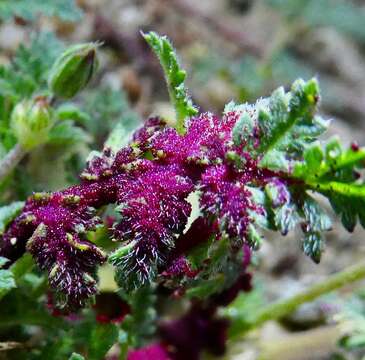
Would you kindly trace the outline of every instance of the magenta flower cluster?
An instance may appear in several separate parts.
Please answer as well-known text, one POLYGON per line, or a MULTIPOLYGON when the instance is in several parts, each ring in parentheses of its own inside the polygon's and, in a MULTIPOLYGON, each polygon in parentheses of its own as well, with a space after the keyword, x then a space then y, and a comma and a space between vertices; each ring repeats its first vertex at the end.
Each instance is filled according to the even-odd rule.
POLYGON ((132 282, 146 282, 158 273, 184 273, 189 276, 194 276, 184 257, 190 249, 210 236, 215 236, 217 240, 224 236, 232 240, 232 248, 240 247, 245 240, 252 211, 263 212, 252 200, 250 192, 246 186, 249 182, 263 185, 274 178, 276 174, 264 172, 257 165, 257 160, 251 159, 241 145, 233 145, 232 130, 240 115, 239 111, 231 111, 221 118, 207 113, 188 120, 186 135, 180 135, 158 118, 149 119, 145 125, 134 134, 132 142, 114 155, 109 148, 89 161, 81 176, 81 184, 56 193, 36 193, 28 199, 21 215, 9 225, 1 241, 0 255, 14 261, 26 250, 32 254, 41 268, 48 271, 51 286, 66 296, 66 303, 76 306, 83 305, 85 299, 96 292, 96 268, 106 260, 106 255, 85 237, 86 232, 94 229, 101 221, 95 214, 95 210, 107 204, 116 204, 122 218, 111 227, 115 240, 122 242, 125 250, 122 255, 112 261, 126 279, 132 275, 132 282), (192 208, 187 198, 192 191, 199 191, 201 215, 193 224, 192 229, 197 229, 204 224, 202 232, 194 232, 194 237, 183 234, 192 208))

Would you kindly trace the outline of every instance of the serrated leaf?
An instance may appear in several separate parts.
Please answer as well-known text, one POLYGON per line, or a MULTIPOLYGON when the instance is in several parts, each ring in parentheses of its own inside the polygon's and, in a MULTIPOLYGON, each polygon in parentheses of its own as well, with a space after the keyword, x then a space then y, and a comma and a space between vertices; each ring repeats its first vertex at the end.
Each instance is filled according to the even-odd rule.
POLYGON ((298 213, 298 210, 296 205, 292 203, 288 203, 279 208, 274 210, 275 216, 275 223, 277 227, 281 232, 285 236, 289 231, 293 230, 295 226, 299 223, 300 219, 300 217, 298 213))
POLYGON ((334 138, 329 141, 323 148, 316 144, 310 147, 305 151, 303 161, 297 163, 294 167, 293 175, 305 182, 306 185, 314 191, 320 192, 328 198, 334 210, 341 218, 342 223, 348 231, 353 231, 358 219, 363 226, 365 225, 365 213, 363 209, 365 202, 365 184, 358 170, 364 168, 365 162, 365 149, 356 147, 345 150, 342 147, 338 139, 334 138))
POLYGON ((180 66, 174 49, 168 38, 165 36, 161 36, 154 32, 150 32, 147 34, 143 34, 144 38, 151 47, 159 59, 164 72, 167 84, 170 100, 175 110, 176 116, 176 128, 179 133, 185 133, 185 119, 195 115, 199 112, 193 104, 190 98, 188 97, 186 88, 184 82, 186 77, 186 73, 180 66))
POLYGON ((307 144, 311 142, 322 132, 326 129, 327 123, 314 116, 319 97, 319 92, 318 85, 315 79, 305 82, 302 80, 297 80, 292 87, 290 93, 285 93, 282 87, 273 93, 267 106, 262 107, 259 111, 258 118, 258 122, 260 137, 260 143, 257 149, 257 154, 263 154, 260 165, 267 168, 289 170, 289 160, 294 159, 300 155, 307 144))
POLYGON ((304 216, 307 221, 310 231, 315 231, 317 232, 330 230, 332 226, 332 223, 329 217, 316 201, 311 197, 307 195, 304 200, 303 208, 304 216))
POLYGON ((317 232, 309 232, 304 234, 303 245, 303 252, 311 258, 315 263, 319 263, 321 258, 321 255, 323 251, 324 243, 321 233, 317 232))

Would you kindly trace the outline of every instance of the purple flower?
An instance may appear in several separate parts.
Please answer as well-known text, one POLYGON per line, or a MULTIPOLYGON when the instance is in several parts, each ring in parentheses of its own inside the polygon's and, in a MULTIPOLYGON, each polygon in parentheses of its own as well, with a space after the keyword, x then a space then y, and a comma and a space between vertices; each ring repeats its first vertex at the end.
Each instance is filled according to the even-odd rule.
POLYGON ((164 343, 169 344, 168 348, 171 349, 170 355, 173 360, 187 359, 198 360, 202 351, 207 350, 212 354, 218 356, 223 355, 225 351, 226 332, 229 324, 227 320, 216 317, 214 308, 205 308, 195 304, 188 313, 179 319, 166 323, 160 326, 160 333, 164 343))
POLYGON ((81 175, 81 184, 58 192, 47 194, 36 194, 29 198, 21 215, 8 227, 1 240, 0 255, 15 261, 27 249, 34 257, 41 268, 48 271, 51 286, 64 295, 66 303, 74 307, 82 305, 89 296, 96 293, 96 268, 106 260, 103 252, 85 238, 85 232, 95 229, 100 221, 95 215, 95 209, 110 204, 116 204, 121 218, 111 226, 114 238, 122 243, 122 247, 110 256, 109 260, 116 266, 120 283, 125 283, 127 288, 133 288, 154 278, 160 272, 193 275, 185 257, 193 247, 211 238, 215 241, 226 235, 232 243, 232 250, 236 252, 245 241, 252 212, 262 211, 252 200, 248 184, 265 185, 276 175, 259 169, 256 162, 232 141, 232 129, 239 117, 239 113, 231 112, 220 118, 211 114, 202 114, 189 120, 186 135, 180 135, 158 118, 149 119, 144 126, 135 133, 130 144, 115 154, 109 149, 94 155, 81 175), (196 220, 187 232, 183 234, 191 209, 187 196, 194 191, 200 192, 200 205, 203 216, 196 220))
POLYGON ((162 344, 157 343, 155 344, 149 345, 139 349, 131 351, 128 353, 127 360, 172 360, 172 359, 165 348, 162 344))

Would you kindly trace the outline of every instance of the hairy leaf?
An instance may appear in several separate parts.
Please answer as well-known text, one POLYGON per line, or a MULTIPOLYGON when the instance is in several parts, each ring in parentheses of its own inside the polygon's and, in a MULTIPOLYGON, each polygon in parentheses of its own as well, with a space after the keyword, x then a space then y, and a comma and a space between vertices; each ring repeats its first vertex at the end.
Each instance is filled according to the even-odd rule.
POLYGON ((176 125, 177 129, 180 133, 184 133, 184 123, 185 119, 197 114, 198 110, 193 104, 190 98, 188 97, 186 88, 184 82, 186 77, 186 73, 180 66, 175 52, 172 45, 166 36, 161 36, 154 32, 149 32, 148 34, 144 34, 144 37, 159 59, 165 75, 171 102, 175 109, 177 123, 176 125))
POLYGON ((358 219, 363 226, 365 226, 365 213, 364 209, 365 199, 365 184, 358 171, 364 167, 365 163, 365 149, 359 148, 355 145, 346 150, 343 149, 338 139, 334 138, 323 147, 318 144, 314 144, 305 151, 303 161, 297 163, 294 168, 293 175, 303 180, 310 189, 321 193, 328 198, 334 210, 340 217, 345 228, 349 231, 353 231, 358 219))

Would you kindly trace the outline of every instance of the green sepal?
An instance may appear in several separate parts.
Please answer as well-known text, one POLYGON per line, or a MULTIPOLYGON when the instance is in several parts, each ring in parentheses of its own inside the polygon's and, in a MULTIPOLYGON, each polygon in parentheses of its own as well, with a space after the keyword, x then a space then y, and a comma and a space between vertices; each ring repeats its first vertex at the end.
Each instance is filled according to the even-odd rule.
POLYGON ((87 85, 98 67, 97 53, 98 43, 86 43, 72 46, 63 52, 59 58, 55 62, 50 72, 48 79, 48 85, 51 91, 57 96, 68 99, 73 97, 87 85))

